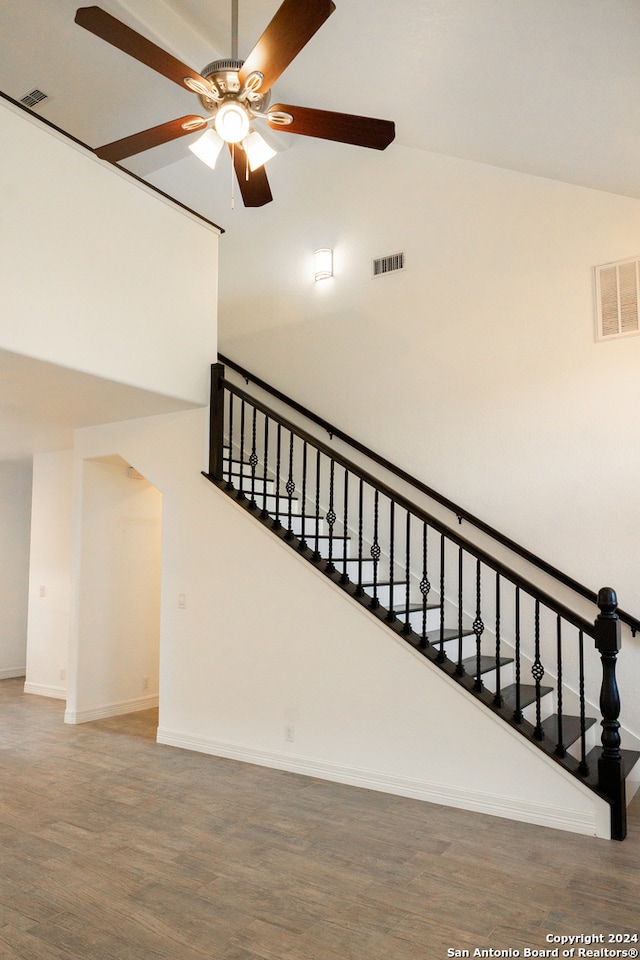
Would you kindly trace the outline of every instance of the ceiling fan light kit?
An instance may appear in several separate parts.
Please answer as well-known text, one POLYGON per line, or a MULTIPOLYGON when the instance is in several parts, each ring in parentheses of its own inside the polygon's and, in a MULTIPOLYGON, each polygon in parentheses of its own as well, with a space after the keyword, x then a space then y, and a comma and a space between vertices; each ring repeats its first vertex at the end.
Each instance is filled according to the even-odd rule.
POLYGON ((395 138, 395 124, 390 121, 282 104, 269 108, 272 85, 335 10, 334 0, 284 0, 246 60, 237 59, 237 0, 232 0, 232 59, 212 61, 199 74, 97 6, 78 8, 75 23, 198 96, 207 117, 183 117, 95 149, 100 158, 115 162, 206 127, 206 131, 190 146, 191 151, 213 169, 225 141, 228 145, 244 206, 261 207, 273 199, 263 166, 276 152, 252 125, 264 122, 272 129, 382 150, 395 138))

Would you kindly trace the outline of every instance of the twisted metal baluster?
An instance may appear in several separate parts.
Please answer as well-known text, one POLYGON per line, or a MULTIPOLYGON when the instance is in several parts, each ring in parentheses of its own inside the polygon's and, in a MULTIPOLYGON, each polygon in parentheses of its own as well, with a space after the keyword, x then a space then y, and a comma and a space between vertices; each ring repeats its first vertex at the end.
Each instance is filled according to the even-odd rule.
POLYGON ((589 766, 586 759, 586 712, 585 689, 584 662, 584 642, 583 631, 579 630, 579 684, 580 706, 580 724, 581 746, 581 757, 579 767, 579 772, 584 776, 589 775, 589 766))
POLYGON ((227 481, 224 489, 229 490, 233 489, 232 474, 233 439, 234 411, 234 396, 231 392, 229 395, 229 454, 227 470, 227 481))
POLYGON ((364 483, 363 478, 360 478, 359 483, 358 510, 358 570, 357 585, 355 595, 359 597, 363 596, 364 592, 363 581, 363 535, 364 513, 364 483))
POLYGON ((476 664, 474 684, 474 689, 479 692, 483 690, 483 684, 481 670, 481 640, 484 629, 484 625, 481 613, 481 562, 478 557, 476 564, 476 615, 472 626, 474 631, 476 643, 476 664))
POLYGON ((381 549, 378 540, 379 512, 379 492, 376 488, 374 496, 374 533, 373 542, 371 548, 371 556, 373 560, 373 596, 369 605, 371 609, 376 609, 379 607, 378 592, 378 566, 381 554, 381 549))
POLYGON ((316 447, 316 479, 315 502, 315 547, 313 555, 313 560, 318 561, 322 558, 319 549, 320 525, 320 489, 321 475, 320 450, 316 447))
POLYGON ((445 543, 444 534, 441 532, 440 539, 440 626, 439 649, 437 657, 437 661, 441 663, 446 660, 446 656, 444 648, 444 606, 445 584, 445 543))
POLYGON ((269 444, 269 417, 265 413, 264 428, 264 447, 263 492, 261 518, 265 519, 269 517, 269 513, 267 509, 268 483, 268 466, 269 444))
POLYGON ((458 653, 455 674, 459 676, 464 675, 463 656, 463 556, 462 547, 459 545, 458 554, 458 653))
POLYGON ((299 549, 301 552, 307 549, 306 536, 306 504, 307 482, 307 440, 303 441, 302 462, 302 481, 301 504, 301 532, 299 544, 299 549))
POLYGON ((428 644, 427 637, 427 611, 428 597, 431 587, 428 577, 428 527, 426 522, 423 522, 422 565, 422 577, 419 586, 422 596, 422 626, 420 640, 420 649, 426 649, 428 644))
POLYGON ((246 405, 244 399, 241 400, 240 423, 240 451, 239 474, 239 487, 237 497, 238 500, 245 500, 246 498, 244 487, 244 458, 245 436, 245 409, 246 405))
POLYGON ((277 530, 281 528, 280 513, 280 485, 281 479, 280 475, 281 471, 281 436, 282 426, 278 421, 276 436, 276 478, 275 501, 275 515, 273 523, 273 529, 277 530))
POLYGON ((535 659, 532 668, 532 674, 535 680, 536 710, 536 724, 534 733, 534 737, 539 740, 543 740, 544 734, 541 722, 541 695, 540 684, 545 672, 540 659, 540 601, 536 599, 535 604, 535 659))
POLYGON ((294 435, 292 431, 289 431, 290 435, 289 448, 289 455, 288 476, 285 488, 288 497, 287 516, 288 527, 285 536, 285 540, 290 541, 293 539, 292 519, 292 505, 293 495, 295 491, 295 483, 293 478, 294 440, 294 435))
POLYGON ((329 501, 329 509, 326 515, 325 519, 329 527, 328 550, 328 559, 325 570, 332 573, 336 570, 333 561, 333 548, 334 528, 337 518, 334 508, 334 492, 335 462, 333 457, 330 462, 329 501))
POLYGON ((249 463, 251 467, 251 498, 249 506, 253 510, 257 510, 256 493, 256 467, 258 463, 258 458, 256 448, 257 424, 257 410, 254 405, 252 416, 252 429, 251 433, 252 439, 252 447, 249 459, 249 463))

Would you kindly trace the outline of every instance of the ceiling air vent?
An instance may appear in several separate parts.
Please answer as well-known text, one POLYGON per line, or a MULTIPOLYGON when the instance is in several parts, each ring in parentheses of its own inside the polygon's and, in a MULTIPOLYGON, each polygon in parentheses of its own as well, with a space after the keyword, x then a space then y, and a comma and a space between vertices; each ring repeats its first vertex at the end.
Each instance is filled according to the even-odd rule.
POLYGON ((401 271, 405 269, 405 253, 402 252, 372 260, 372 277, 378 277, 387 275, 391 273, 401 271))
POLYGON ((49 97, 48 95, 39 89, 35 88, 21 98, 20 103, 30 108, 34 107, 49 97))
POLYGON ((596 339, 600 341, 640 334, 639 310, 640 296, 640 258, 626 260, 595 267, 596 331, 596 339))

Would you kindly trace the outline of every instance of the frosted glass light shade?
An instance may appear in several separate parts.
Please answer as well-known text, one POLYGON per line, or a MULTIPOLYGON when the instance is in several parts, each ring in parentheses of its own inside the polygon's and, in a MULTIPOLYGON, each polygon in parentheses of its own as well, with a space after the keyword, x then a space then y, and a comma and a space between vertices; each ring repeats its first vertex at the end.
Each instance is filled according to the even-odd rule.
POLYGON ((332 277, 333 273, 333 251, 329 248, 322 248, 315 251, 315 281, 332 277))
POLYGON ((214 169, 221 150, 224 145, 224 142, 213 129, 209 129, 194 142, 189 145, 189 149, 201 160, 210 167, 214 169))
POLYGON ((246 138, 244 142, 244 147, 248 157, 249 166, 252 172, 263 165, 277 153, 275 152, 257 131, 252 131, 246 138))
POLYGON ((236 101, 232 100, 223 103, 216 114, 214 122, 215 130, 222 139, 228 143, 238 143, 246 137, 249 130, 249 117, 247 112, 241 104, 236 101))

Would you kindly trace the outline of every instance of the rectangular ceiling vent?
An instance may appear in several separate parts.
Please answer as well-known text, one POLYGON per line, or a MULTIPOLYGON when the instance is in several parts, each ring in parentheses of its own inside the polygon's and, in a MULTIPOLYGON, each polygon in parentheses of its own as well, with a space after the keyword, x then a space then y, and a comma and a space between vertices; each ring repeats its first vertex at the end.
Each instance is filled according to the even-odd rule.
POLYGON ((19 102, 31 109, 49 97, 48 95, 42 91, 36 88, 35 88, 23 96, 19 102))
POLYGON ((595 267, 596 335, 596 339, 600 341, 640 334, 639 306, 640 302, 640 258, 630 259, 595 267))
POLYGON ((372 260, 372 277, 378 277, 387 275, 394 272, 403 271, 405 268, 405 253, 402 252, 372 260))

